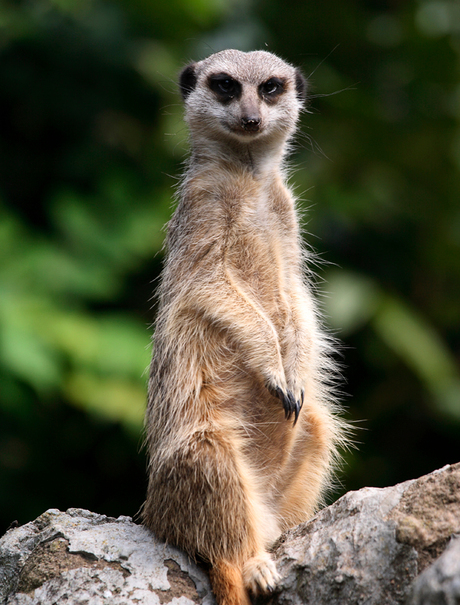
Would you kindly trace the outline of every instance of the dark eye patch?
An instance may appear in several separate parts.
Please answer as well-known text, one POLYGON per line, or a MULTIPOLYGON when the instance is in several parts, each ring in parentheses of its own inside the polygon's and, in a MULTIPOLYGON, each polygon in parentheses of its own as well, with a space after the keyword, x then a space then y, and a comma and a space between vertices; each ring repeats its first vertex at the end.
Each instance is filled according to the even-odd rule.
POLYGON ((274 100, 285 91, 285 80, 276 77, 272 77, 263 83, 259 87, 259 93, 261 97, 268 101, 274 100))
POLYGON ((218 97, 221 102, 228 102, 235 98, 240 98, 242 89, 240 82, 225 73, 211 74, 208 80, 208 84, 210 88, 218 97))

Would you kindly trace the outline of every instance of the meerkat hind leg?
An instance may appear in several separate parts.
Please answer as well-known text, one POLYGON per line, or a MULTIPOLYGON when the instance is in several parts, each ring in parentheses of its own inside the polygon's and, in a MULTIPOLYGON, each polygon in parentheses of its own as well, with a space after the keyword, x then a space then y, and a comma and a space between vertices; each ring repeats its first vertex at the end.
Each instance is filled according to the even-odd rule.
POLYGON ((264 548, 276 538, 279 531, 275 517, 263 502, 263 496, 256 488, 257 480, 241 453, 238 438, 232 439, 228 431, 216 430, 212 427, 203 428, 190 436, 162 467, 161 472, 154 474, 149 489, 151 496, 146 512, 146 522, 159 538, 175 544, 192 554, 196 553, 211 564, 210 579, 219 605, 250 605, 247 588, 255 592, 266 592, 273 588, 278 576, 274 564, 264 548))

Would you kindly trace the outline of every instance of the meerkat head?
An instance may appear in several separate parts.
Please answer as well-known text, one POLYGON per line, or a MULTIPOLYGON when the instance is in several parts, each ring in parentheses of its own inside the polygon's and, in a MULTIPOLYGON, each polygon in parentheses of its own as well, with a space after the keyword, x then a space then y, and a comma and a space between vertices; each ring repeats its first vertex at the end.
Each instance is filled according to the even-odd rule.
POLYGON ((254 140, 284 142, 293 132, 306 95, 306 82, 300 71, 274 55, 264 51, 243 52, 235 50, 226 50, 217 53, 197 63, 193 63, 184 68, 180 75, 180 88, 186 107, 186 118, 193 138, 224 140, 230 138, 239 142, 251 144, 254 140))

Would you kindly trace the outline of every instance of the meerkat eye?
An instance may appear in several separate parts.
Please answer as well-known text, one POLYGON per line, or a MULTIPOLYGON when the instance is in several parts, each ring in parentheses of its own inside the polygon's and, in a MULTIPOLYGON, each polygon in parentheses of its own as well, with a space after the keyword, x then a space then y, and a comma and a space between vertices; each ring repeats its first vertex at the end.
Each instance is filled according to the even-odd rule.
POLYGON ((227 101, 239 96, 241 93, 241 84, 230 76, 223 73, 221 74, 215 74, 210 76, 209 81, 209 86, 223 101, 227 101))
POLYGON ((276 92, 279 88, 279 84, 273 80, 269 80, 268 82, 264 83, 263 88, 263 92, 266 94, 272 94, 276 92))
POLYGON ((219 89, 225 94, 229 94, 233 92, 235 88, 235 82, 233 79, 229 78, 225 78, 225 79, 219 81, 218 84, 219 89))
POLYGON ((284 92, 284 83, 281 79, 277 78, 271 78, 259 86, 259 90, 262 96, 272 98, 274 98, 284 92))

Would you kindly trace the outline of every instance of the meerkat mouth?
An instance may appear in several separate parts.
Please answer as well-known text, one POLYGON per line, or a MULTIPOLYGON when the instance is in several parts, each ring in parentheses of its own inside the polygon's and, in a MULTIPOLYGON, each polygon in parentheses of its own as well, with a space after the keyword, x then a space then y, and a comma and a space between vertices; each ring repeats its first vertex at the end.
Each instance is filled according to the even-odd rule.
POLYGON ((244 125, 243 122, 237 124, 231 124, 227 122, 222 122, 223 127, 229 132, 233 135, 240 139, 245 139, 245 140, 257 138, 259 136, 264 133, 265 129, 261 123, 259 123, 250 121, 244 125))

